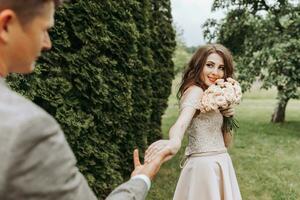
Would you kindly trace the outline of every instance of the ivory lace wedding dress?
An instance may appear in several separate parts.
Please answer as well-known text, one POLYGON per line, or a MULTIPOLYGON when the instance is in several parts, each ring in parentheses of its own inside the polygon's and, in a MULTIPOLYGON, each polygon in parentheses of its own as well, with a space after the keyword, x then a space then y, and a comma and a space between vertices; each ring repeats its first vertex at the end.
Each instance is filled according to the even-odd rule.
MULTIPOLYGON (((206 113, 201 113, 191 120, 187 131, 189 142, 185 152, 186 159, 183 164, 183 168, 176 188, 173 200, 238 200, 242 199, 232 162, 225 146, 221 129, 223 121, 222 115, 218 110, 206 113)), ((203 93, 202 89, 196 86, 192 86, 192 88, 188 90, 188 94, 184 94, 184 98, 182 98, 180 108, 181 110, 187 107, 192 107, 195 109, 199 109, 199 98, 195 100, 195 96, 193 93, 201 91, 203 93)))

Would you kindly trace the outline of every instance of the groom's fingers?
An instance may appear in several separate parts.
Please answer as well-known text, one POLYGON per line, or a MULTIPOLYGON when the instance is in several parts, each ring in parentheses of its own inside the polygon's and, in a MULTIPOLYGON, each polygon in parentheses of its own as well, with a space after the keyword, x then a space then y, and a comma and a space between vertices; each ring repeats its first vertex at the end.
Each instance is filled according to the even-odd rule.
POLYGON ((139 154, 138 149, 135 149, 134 151, 133 158, 134 162, 134 166, 135 168, 141 165, 139 158, 139 154))

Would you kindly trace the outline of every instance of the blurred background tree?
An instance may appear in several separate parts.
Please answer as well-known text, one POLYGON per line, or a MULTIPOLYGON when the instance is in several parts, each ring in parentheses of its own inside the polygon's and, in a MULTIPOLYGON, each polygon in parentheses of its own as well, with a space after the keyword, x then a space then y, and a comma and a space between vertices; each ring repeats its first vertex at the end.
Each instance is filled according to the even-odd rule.
POLYGON ((187 46, 184 41, 183 36, 183 30, 179 27, 175 25, 174 24, 174 29, 176 32, 176 47, 173 58, 175 75, 176 74, 178 74, 182 72, 187 63, 191 57, 193 52, 194 51, 190 49, 193 47, 187 47, 187 46))
POLYGON ((258 0, 215 0, 213 6, 213 10, 220 9, 225 9, 228 11, 226 17, 220 21, 210 19, 203 25, 205 38, 209 41, 215 41, 223 44, 231 50, 234 55, 238 72, 237 75, 242 84, 244 90, 250 89, 253 82, 258 78, 262 83, 262 88, 269 89, 276 86, 278 102, 271 118, 271 122, 284 122, 285 118, 285 112, 288 101, 294 98, 299 98, 298 88, 300 85, 300 40, 299 36, 300 24, 300 5, 299 1, 285 0, 276 0, 272 1, 258 0))

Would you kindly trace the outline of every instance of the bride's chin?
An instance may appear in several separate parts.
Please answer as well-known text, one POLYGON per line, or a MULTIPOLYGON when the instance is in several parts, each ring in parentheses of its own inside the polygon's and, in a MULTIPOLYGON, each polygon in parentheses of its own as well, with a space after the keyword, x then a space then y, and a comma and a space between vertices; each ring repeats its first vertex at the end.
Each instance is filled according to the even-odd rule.
POLYGON ((209 87, 210 86, 214 84, 215 83, 213 83, 209 81, 208 80, 205 84, 209 87))

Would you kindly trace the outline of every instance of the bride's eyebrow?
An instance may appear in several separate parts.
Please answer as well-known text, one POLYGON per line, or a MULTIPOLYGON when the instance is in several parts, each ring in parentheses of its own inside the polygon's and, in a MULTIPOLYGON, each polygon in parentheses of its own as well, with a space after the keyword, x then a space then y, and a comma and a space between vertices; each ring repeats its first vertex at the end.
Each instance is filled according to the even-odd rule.
POLYGON ((209 63, 209 62, 213 64, 214 64, 216 63, 210 60, 207 60, 207 63, 209 63))
MULTIPOLYGON (((210 60, 207 60, 206 64, 207 63, 213 63, 211 64, 216 65, 216 63, 210 60)), ((220 64, 219 67, 224 67, 224 64, 220 64)))

